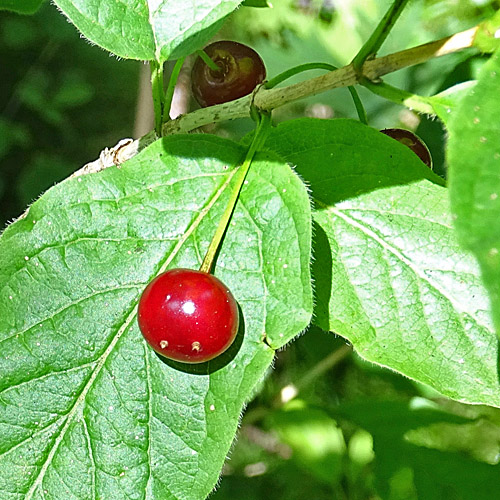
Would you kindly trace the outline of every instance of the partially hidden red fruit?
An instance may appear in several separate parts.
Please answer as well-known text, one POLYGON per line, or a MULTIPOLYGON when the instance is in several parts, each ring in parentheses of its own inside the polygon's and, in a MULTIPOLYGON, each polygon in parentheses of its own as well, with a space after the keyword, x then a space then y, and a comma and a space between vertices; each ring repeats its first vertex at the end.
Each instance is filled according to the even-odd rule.
POLYGON ((254 90, 259 83, 263 82, 266 76, 266 70, 263 62, 259 55, 252 48, 234 41, 217 41, 203 48, 207 55, 220 67, 219 71, 212 70, 198 55, 192 70, 192 91, 195 98, 201 106, 205 107, 234 100, 249 94, 254 90))
POLYGON ((199 271, 179 268, 162 273, 150 282, 141 296, 138 308, 138 319, 139 327, 146 341, 156 352, 167 358, 186 363, 201 363, 214 358, 224 352, 233 342, 237 333, 239 322, 239 314, 236 301, 226 286, 213 275, 199 271))
POLYGON ((381 130, 382 133, 394 139, 403 144, 413 151, 421 160, 427 166, 432 169, 432 158, 428 149, 424 142, 415 134, 408 130, 396 128, 390 128, 381 130))

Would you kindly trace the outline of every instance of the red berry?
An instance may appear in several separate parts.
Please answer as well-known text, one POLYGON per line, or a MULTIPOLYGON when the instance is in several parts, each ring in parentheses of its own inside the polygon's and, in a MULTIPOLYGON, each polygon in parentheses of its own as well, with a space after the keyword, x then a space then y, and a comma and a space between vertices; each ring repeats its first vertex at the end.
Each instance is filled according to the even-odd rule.
POLYGON ((237 304, 232 294, 222 282, 213 275, 199 271, 186 269, 173 269, 161 274, 151 281, 142 294, 138 308, 138 317, 139 327, 145 339, 154 350, 166 358, 187 363, 201 363, 214 358, 224 352, 233 342, 237 333, 239 322, 239 316, 237 304))
POLYGON ((206 46, 204 51, 220 68, 219 72, 209 68, 199 56, 195 61, 192 71, 192 87, 193 95, 201 106, 205 107, 234 100, 249 94, 255 89, 258 84, 264 81, 266 74, 266 70, 263 62, 259 55, 254 50, 247 46, 233 41, 219 41, 206 46))
POLYGON ((408 130, 395 128, 381 130, 382 133, 394 139, 403 144, 413 151, 428 167, 432 169, 432 159, 429 150, 423 141, 414 133, 408 130))

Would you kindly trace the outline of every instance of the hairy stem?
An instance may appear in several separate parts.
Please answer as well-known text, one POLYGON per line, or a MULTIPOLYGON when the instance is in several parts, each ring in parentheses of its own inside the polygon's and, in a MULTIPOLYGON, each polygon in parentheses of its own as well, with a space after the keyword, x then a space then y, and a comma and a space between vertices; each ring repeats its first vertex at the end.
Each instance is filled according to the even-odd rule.
MULTIPOLYGON (((271 89, 280 83, 293 76, 302 72, 315 69, 324 69, 328 71, 333 71, 338 70, 338 68, 328 63, 318 62, 320 63, 307 63, 291 68, 269 80, 264 86, 267 89, 271 89)), ((349 86, 348 88, 353 100, 359 118, 362 123, 367 124, 367 115, 361 100, 356 90, 353 86, 349 86)))

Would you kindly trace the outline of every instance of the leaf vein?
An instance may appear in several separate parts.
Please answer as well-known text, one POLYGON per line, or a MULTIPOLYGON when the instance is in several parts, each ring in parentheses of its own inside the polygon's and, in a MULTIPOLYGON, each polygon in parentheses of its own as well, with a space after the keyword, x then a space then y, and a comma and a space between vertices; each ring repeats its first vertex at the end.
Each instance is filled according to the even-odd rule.
MULTIPOLYGON (((461 311, 462 309, 459 303, 444 290, 441 289, 438 283, 433 280, 421 270, 409 259, 395 247, 378 235, 370 228, 334 207, 329 207, 327 210, 347 223, 358 229, 382 247, 392 254, 411 270, 418 278, 424 282, 426 282, 439 293, 446 298, 456 311, 461 311)), ((478 324, 488 329, 487 325, 482 325, 478 318, 474 318, 478 324)), ((461 318, 459 322, 463 323, 461 318)))

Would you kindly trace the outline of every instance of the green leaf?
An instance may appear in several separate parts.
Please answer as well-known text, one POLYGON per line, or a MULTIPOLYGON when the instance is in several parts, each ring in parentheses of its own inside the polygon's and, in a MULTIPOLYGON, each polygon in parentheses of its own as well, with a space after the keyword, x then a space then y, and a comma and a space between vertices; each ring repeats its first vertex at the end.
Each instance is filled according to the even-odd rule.
POLYGON ((500 137, 500 125, 498 117, 500 78, 500 51, 497 51, 482 68, 477 85, 462 101, 459 109, 450 125, 450 134, 447 152, 449 167, 450 191, 452 211, 456 216, 456 229, 465 248, 472 250, 480 262, 484 282, 489 291, 497 332, 500 332, 500 137))
POLYGON ((353 120, 321 120, 306 119, 284 124, 273 131, 265 145, 295 166, 298 173, 310 187, 315 206, 314 273, 316 302, 314 323, 325 330, 331 330, 348 339, 362 358, 392 369, 420 382, 426 383, 447 396, 465 402, 500 406, 500 388, 497 369, 498 343, 492 327, 487 297, 475 259, 460 249, 452 227, 446 190, 439 185, 443 181, 433 174, 408 148, 353 120))
POLYGON ((20 14, 34 14, 40 7, 45 0, 0 0, 0 10, 6 10, 14 12, 20 14))
POLYGON ((0 240, 0 494, 1 500, 54 498, 67 499, 205 499, 215 484, 237 428, 240 412, 271 364, 274 351, 307 326, 313 309, 309 269, 311 238, 310 203, 303 183, 286 164, 272 156, 260 156, 252 166, 218 258, 215 273, 231 289, 242 310, 242 325, 235 344, 219 358, 201 365, 184 365, 163 360, 147 346, 137 327, 136 312, 138 297, 152 277, 166 268, 181 267, 198 268, 228 199, 234 168, 243 158, 244 150, 231 141, 201 135, 169 137, 156 142, 123 166, 70 179, 47 191, 19 220, 6 229, 0 240))
POLYGON ((122 0, 118 3, 114 0, 56 0, 54 2, 69 19, 90 41, 123 58, 131 59, 164 61, 170 59, 175 59, 188 55, 206 44, 218 30, 227 15, 237 8, 242 0, 212 0, 190 1, 166 0, 137 2, 136 0, 122 0))

